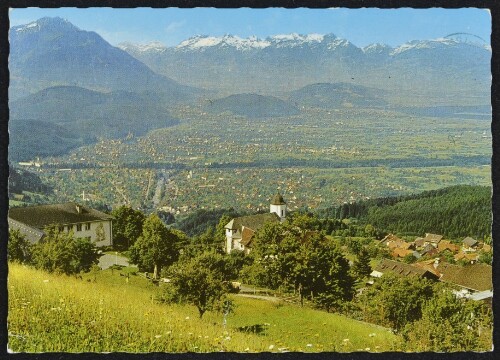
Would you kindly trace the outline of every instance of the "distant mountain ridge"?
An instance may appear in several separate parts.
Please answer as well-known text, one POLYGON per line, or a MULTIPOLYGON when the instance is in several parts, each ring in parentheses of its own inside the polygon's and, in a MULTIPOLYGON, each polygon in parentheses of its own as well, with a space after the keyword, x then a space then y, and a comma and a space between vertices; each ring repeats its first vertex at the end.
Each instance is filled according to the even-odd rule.
POLYGON ((189 85, 205 88, 214 88, 226 94, 237 93, 261 93, 271 95, 297 89, 315 83, 329 83, 350 82, 369 87, 380 88, 391 92, 394 98, 401 99, 405 105, 416 105, 415 99, 427 97, 440 105, 440 98, 475 98, 472 105, 483 105, 489 102, 491 47, 485 44, 462 42, 453 38, 443 38, 428 40, 417 40, 395 47, 382 44, 373 44, 360 48, 348 41, 333 34, 287 34, 260 39, 256 37, 242 38, 230 34, 222 37, 206 36, 196 36, 181 42, 178 46, 168 47, 156 42, 152 44, 136 45, 129 43, 117 45, 122 49, 149 66, 153 70, 189 85))
POLYGON ((42 156, 58 155, 74 147, 96 141, 98 137, 111 138, 123 138, 130 134, 137 136, 141 136, 154 129, 168 127, 178 124, 179 120, 171 116, 166 105, 162 103, 161 96, 153 93, 138 94, 130 92, 118 91, 107 93, 98 92, 78 87, 68 86, 60 86, 45 89, 21 99, 10 103, 10 114, 9 129, 14 140, 9 156, 14 160, 28 160, 38 155, 42 156), (37 139, 44 141, 33 141, 33 134, 37 134, 37 139))
POLYGON ((235 94, 224 98, 212 100, 204 107, 209 111, 215 113, 220 113, 228 111, 234 114, 256 119, 261 118, 281 117, 295 115, 299 114, 299 110, 293 105, 281 99, 274 97, 255 94, 235 94))

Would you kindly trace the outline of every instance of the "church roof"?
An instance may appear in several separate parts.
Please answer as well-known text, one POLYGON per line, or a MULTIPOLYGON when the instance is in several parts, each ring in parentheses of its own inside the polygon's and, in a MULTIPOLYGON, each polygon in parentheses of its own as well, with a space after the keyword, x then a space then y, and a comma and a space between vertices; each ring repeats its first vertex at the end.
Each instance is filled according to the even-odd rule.
POLYGON ((241 240, 240 243, 245 246, 249 246, 251 242, 253 236, 255 232, 255 231, 246 227, 243 227, 241 236, 241 240))
POLYGON ((281 194, 278 192, 271 200, 271 205, 285 205, 286 203, 283 198, 281 194))
POLYGON ((106 214, 96 210, 71 202, 70 203, 34 206, 10 209, 8 216, 9 218, 34 228, 41 229, 49 225, 56 225, 71 224, 96 221, 111 220, 112 216, 106 214))
POLYGON ((240 217, 232 219, 225 227, 226 229, 239 230, 243 227, 248 228, 254 231, 256 231, 266 223, 269 222, 279 222, 280 220, 279 216, 274 213, 265 213, 263 214, 259 214, 240 217))

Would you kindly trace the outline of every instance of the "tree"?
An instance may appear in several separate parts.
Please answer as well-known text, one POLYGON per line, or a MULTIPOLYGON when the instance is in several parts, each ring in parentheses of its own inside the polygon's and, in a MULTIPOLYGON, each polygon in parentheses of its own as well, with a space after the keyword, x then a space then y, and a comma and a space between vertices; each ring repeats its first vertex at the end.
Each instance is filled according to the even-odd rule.
POLYGON ((357 258, 354 262, 352 269, 353 273, 359 278, 363 278, 369 275, 372 271, 370 264, 370 255, 368 251, 365 247, 362 247, 359 252, 357 256, 357 258))
POLYGON ((430 280, 413 277, 398 277, 392 274, 384 274, 381 278, 376 281, 374 285, 362 294, 358 299, 364 311, 365 320, 371 321, 383 326, 387 326, 399 331, 407 324, 413 321, 419 320, 422 316, 423 303, 434 295, 434 287, 430 280))
POLYGON ((145 216, 140 210, 135 210, 128 206, 121 206, 110 213, 114 217, 113 224, 113 241, 115 246, 119 248, 127 249, 132 246, 142 233, 142 228, 145 220, 145 216))
POLYGON ((417 259, 414 255, 410 253, 410 254, 405 255, 402 260, 405 263, 410 264, 415 263, 417 259))
POLYGON ((493 254, 490 250, 490 252, 484 252, 484 251, 480 253, 478 260, 481 263, 492 265, 493 258, 493 254))
POLYGON ((206 311, 223 311, 228 309, 230 304, 227 294, 231 291, 232 287, 230 280, 231 275, 226 264, 226 260, 223 255, 211 252, 206 252, 196 257, 183 262, 179 262, 170 267, 164 274, 172 280, 166 287, 164 295, 164 300, 171 302, 187 303, 196 306, 199 312, 200 319, 206 311))
POLYGON ((32 246, 25 236, 21 234, 19 230, 9 230, 9 237, 7 247, 7 257, 8 261, 23 263, 29 263, 31 260, 31 256, 32 246))
POLYGON ((491 351, 491 332, 492 322, 491 311, 485 306, 478 302, 457 298, 449 289, 436 292, 435 296, 426 301, 422 309, 422 318, 406 326, 402 334, 406 344, 412 344, 410 351, 437 351, 441 352, 460 351, 491 351))
POLYGON ((97 264, 100 256, 98 253, 94 243, 88 238, 75 238, 72 232, 67 233, 59 231, 56 227, 50 227, 45 229, 46 236, 33 246, 33 262, 35 267, 50 272, 63 273, 67 275, 76 274, 89 271, 93 265, 97 264))
POLYGON ((145 221, 142 228, 142 234, 130 248, 130 261, 138 266, 140 271, 144 271, 153 272, 155 280, 162 267, 168 266, 174 263, 177 259, 179 255, 179 251, 178 247, 179 239, 178 235, 167 228, 156 214, 151 214, 145 221))
POLYGON ((307 216, 298 216, 299 222, 273 223, 267 224, 257 231, 254 236, 252 254, 255 260, 253 265, 245 268, 245 275, 263 282, 258 284, 268 287, 290 289, 299 295, 302 304, 305 297, 317 301, 317 305, 328 310, 335 308, 343 301, 351 300, 353 292, 353 280, 349 272, 349 264, 335 244, 329 241, 319 231, 311 231, 306 227, 312 224, 307 216))

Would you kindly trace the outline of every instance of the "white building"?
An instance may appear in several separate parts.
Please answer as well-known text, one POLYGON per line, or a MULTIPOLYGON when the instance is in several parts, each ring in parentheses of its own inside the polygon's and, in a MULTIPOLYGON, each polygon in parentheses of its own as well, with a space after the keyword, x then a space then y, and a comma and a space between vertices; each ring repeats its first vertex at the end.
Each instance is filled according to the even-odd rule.
POLYGON ((269 222, 280 222, 284 221, 286 214, 286 204, 282 196, 278 193, 271 199, 270 212, 265 214, 259 214, 234 218, 229 223, 225 225, 226 237, 226 252, 229 253, 233 250, 238 250, 243 251, 247 254, 250 252, 252 240, 254 233, 264 225, 269 222))
POLYGON ((59 230, 67 232, 72 231, 76 238, 88 238, 98 246, 110 246, 113 244, 112 221, 112 216, 76 203, 71 202, 69 203, 13 208, 9 210, 8 221, 10 229, 18 229, 31 243, 36 243, 45 236, 44 229, 48 226, 57 226, 59 230), (104 240, 97 242, 99 232, 104 236, 104 240))
POLYGON ((280 217, 281 221, 284 221, 286 216, 286 203, 283 198, 281 194, 279 192, 272 198, 270 208, 270 213, 275 213, 280 217))

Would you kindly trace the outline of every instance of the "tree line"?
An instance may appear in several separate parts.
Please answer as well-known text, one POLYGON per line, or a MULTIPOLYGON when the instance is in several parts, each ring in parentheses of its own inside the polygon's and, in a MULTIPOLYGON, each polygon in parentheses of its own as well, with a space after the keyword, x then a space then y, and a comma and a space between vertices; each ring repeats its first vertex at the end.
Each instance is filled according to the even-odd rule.
POLYGON ((425 232, 442 234, 451 239, 456 239, 471 236, 481 239, 488 237, 491 233, 491 187, 460 185, 432 191, 427 191, 420 194, 397 197, 388 197, 349 203, 319 211, 318 216, 325 218, 335 218, 339 219, 354 218, 365 224, 370 224, 383 231, 416 236, 425 232))

